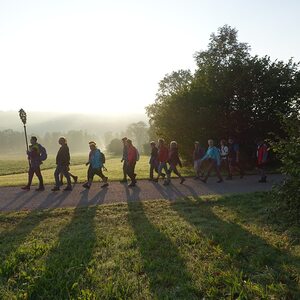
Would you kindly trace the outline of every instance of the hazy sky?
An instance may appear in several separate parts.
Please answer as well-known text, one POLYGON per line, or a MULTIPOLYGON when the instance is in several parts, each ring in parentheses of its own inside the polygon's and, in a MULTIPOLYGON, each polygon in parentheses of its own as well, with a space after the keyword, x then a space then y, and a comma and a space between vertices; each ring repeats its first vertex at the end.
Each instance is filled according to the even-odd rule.
POLYGON ((180 69, 195 69, 193 55, 196 51, 207 48, 210 34, 225 24, 235 27, 239 32, 239 40, 251 44, 253 54, 265 55, 284 60, 294 57, 296 61, 300 61, 300 35, 298 31, 300 27, 300 1, 294 0, 217 0, 176 0, 94 0, 47 0, 0 0, 0 110, 17 110, 21 107, 29 111, 47 111, 109 113, 143 112, 146 105, 154 101, 158 83, 165 74, 180 69))

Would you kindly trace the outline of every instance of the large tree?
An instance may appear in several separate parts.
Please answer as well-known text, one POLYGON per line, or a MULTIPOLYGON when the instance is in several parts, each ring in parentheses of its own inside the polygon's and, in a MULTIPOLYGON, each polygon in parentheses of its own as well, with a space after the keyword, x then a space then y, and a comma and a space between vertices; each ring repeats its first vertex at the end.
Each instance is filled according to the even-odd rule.
POLYGON ((195 57, 197 68, 193 74, 189 71, 182 70, 168 74, 161 80, 155 102, 147 107, 147 113, 150 119, 151 131, 169 140, 175 139, 181 144, 181 148, 185 154, 189 153, 193 140, 199 140, 204 143, 208 137, 217 139, 233 135, 246 144, 251 144, 258 136, 267 137, 269 132, 282 133, 278 113, 288 116, 295 110, 299 110, 300 84, 299 65, 290 60, 286 63, 279 61, 272 61, 268 56, 260 57, 250 55, 250 45, 238 41, 237 30, 226 25, 218 29, 217 34, 212 34, 207 49, 196 53, 195 57))

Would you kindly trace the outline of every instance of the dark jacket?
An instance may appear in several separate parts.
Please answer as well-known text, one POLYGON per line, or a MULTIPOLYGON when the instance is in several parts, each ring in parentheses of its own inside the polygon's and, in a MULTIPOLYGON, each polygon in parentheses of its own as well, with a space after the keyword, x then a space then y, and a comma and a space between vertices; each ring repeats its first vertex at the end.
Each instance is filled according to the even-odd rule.
POLYGON ((150 161, 148 162, 152 165, 153 163, 153 165, 157 165, 159 161, 158 156, 158 149, 157 147, 153 147, 151 151, 150 161))
POLYGON ((70 165, 70 157, 69 148, 67 144, 65 144, 61 146, 57 154, 56 159, 56 164, 62 166, 66 166, 70 165))

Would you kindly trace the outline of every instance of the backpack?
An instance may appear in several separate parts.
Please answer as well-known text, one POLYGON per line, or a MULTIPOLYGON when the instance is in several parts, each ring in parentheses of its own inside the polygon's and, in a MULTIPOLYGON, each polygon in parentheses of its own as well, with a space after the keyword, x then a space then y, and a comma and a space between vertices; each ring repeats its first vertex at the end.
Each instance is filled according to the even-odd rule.
POLYGON ((104 153, 100 152, 100 157, 103 165, 104 164, 105 164, 106 159, 104 153))
POLYGON ((47 154, 46 150, 43 146, 39 144, 40 157, 41 161, 45 161, 47 158, 47 154))

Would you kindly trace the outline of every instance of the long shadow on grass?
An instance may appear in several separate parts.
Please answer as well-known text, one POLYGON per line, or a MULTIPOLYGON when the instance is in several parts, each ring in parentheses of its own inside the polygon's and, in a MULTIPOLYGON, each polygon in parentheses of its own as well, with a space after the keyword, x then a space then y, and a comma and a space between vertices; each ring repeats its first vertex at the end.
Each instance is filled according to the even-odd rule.
POLYGON ((299 258, 274 247, 258 236, 251 233, 243 228, 238 224, 223 220, 213 212, 213 208, 218 203, 208 202, 203 202, 198 198, 192 200, 186 197, 183 201, 172 203, 171 207, 182 217, 193 226, 200 230, 200 236, 204 235, 208 239, 212 241, 212 243, 220 246, 224 253, 229 254, 234 266, 243 273, 243 281, 248 279, 259 284, 264 287, 268 285, 272 288, 272 283, 281 284, 286 284, 290 291, 291 295, 286 295, 287 299, 299 299, 300 295, 300 290, 295 278, 295 274, 289 274, 284 270, 284 266, 295 266, 300 267, 300 262, 299 258), (273 276, 264 276, 266 270, 274 270, 268 273, 273 276))
POLYGON ((186 268, 185 262, 180 256, 176 247, 169 238, 164 235, 159 229, 148 220, 142 202, 138 201, 136 203, 128 202, 128 208, 129 212, 128 219, 135 233, 138 247, 140 251, 142 259, 142 273, 146 273, 149 280, 152 297, 156 299, 195 299, 202 296, 192 285, 190 276, 186 268))
POLYGON ((296 226, 291 230, 287 231, 291 226, 287 222, 285 218, 287 218, 286 214, 278 212, 277 214, 271 213, 274 208, 274 201, 270 195, 266 193, 257 192, 246 195, 239 195, 225 196, 220 199, 216 203, 217 206, 223 206, 230 209, 240 217, 248 222, 253 223, 259 226, 266 226, 271 229, 278 233, 282 234, 283 232, 288 235, 293 245, 300 245, 300 240, 299 229, 297 230, 296 226))
MULTIPOLYGON (((26 216, 22 217, 17 216, 16 219, 21 219, 12 230, 2 232, 0 235, 0 268, 1 280, 6 281, 16 272, 18 271, 18 266, 22 259, 22 254, 19 255, 17 249, 24 243, 26 239, 31 233, 40 223, 44 221, 51 215, 51 211, 50 210, 46 211, 33 211, 29 212, 26 216)), ((11 217, 11 223, 12 222, 15 222, 15 217, 11 217)), ((41 203, 37 209, 42 208, 43 204, 41 203)), ((48 195, 47 199, 51 197, 52 200, 52 195, 48 195)), ((8 223, 10 221, 7 219, 8 223)))
POLYGON ((39 278, 30 289, 29 294, 31 299, 67 299, 72 298, 77 299, 80 293, 82 287, 82 283, 86 281, 86 271, 91 260, 96 240, 96 236, 94 226, 94 218, 97 210, 96 206, 84 208, 79 208, 86 200, 89 191, 82 192, 82 197, 74 211, 73 217, 68 225, 63 228, 59 233, 57 245, 49 253, 45 263, 45 269, 39 278))

